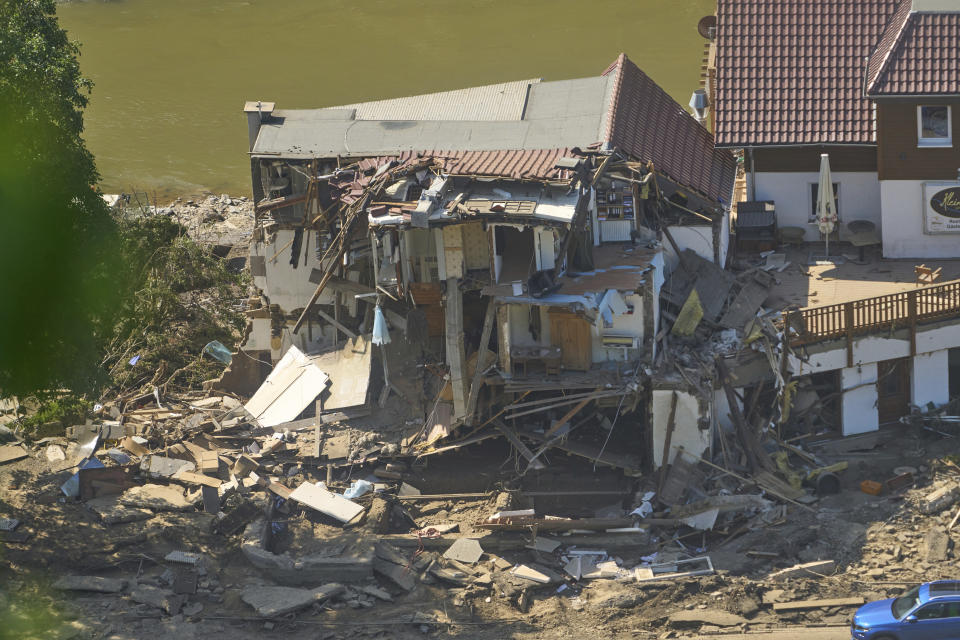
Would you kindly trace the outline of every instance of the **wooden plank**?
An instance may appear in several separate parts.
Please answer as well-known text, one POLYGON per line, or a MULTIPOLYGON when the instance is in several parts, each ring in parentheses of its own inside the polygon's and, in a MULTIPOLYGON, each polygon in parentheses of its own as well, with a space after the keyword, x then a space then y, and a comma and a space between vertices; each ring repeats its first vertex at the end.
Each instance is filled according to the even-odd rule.
POLYGON ((538 470, 545 468, 545 465, 537 459, 533 452, 522 442, 517 434, 500 419, 495 419, 493 422, 494 426, 516 447, 523 457, 527 459, 529 463, 529 467, 538 470))
POLYGON ((581 410, 590 402, 596 398, 600 390, 598 389, 593 393, 583 398, 561 418, 553 425, 548 429, 544 435, 547 438, 551 437, 555 433, 564 426, 581 410))
POLYGON ((320 309, 315 309, 316 313, 322 318, 339 330, 343 332, 352 339, 356 339, 357 335, 351 330, 334 318, 320 309))
POLYGON ((669 465, 669 456, 671 447, 672 437, 675 427, 675 420, 678 401, 678 393, 673 389, 670 409, 665 437, 660 470, 659 479, 657 487, 657 495, 661 495, 666 479, 667 472, 669 465))
POLYGON ((865 599, 861 597, 850 597, 847 598, 795 601, 783 603, 773 603, 773 610, 777 612, 819 608, 859 606, 865 603, 865 599))

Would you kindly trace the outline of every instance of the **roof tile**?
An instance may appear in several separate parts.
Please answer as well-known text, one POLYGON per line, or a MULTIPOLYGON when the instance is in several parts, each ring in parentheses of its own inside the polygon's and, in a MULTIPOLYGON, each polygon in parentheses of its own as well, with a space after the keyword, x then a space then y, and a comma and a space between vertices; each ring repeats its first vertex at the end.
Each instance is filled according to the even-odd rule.
POLYGON ((771 144, 863 144, 876 143, 871 102, 863 96, 865 62, 903 1, 909 4, 909 0, 718 0, 717 73, 715 103, 716 139, 719 146, 749 146, 771 144))

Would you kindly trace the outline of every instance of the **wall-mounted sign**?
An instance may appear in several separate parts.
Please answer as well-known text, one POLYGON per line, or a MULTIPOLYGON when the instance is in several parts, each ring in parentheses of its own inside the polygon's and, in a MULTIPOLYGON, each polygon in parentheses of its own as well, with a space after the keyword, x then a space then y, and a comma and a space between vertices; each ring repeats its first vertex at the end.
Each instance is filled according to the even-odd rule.
POLYGON ((924 232, 928 234, 960 233, 960 182, 929 182, 923 184, 924 212, 924 232))

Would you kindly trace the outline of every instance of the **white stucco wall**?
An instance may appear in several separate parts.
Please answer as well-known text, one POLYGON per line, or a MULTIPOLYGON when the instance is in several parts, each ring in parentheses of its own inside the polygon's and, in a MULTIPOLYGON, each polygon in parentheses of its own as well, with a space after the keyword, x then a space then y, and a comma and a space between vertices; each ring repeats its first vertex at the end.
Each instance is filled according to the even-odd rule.
MULTIPOLYGON (((712 438, 712 429, 701 430, 699 426, 700 410, 700 403, 697 397, 684 391, 677 391, 678 396, 674 429, 671 439, 671 447, 668 457, 668 462, 672 462, 677 453, 674 447, 682 446, 684 450, 702 457, 710 449, 712 438)), ((652 456, 654 467, 659 468, 662 463, 664 444, 672 401, 673 390, 656 389, 652 391, 653 447, 652 456)))
MULTIPOLYGON (((669 230, 676 243, 681 250, 689 249, 710 262, 714 262, 713 231, 709 225, 703 226, 670 226, 669 230)), ((679 258, 670 243, 664 238, 664 251, 668 272, 672 273, 679 264, 679 258)))
MULTIPOLYGON (((633 314, 613 315, 613 326, 609 328, 604 328, 602 316, 598 315, 595 323, 591 331, 592 339, 592 362, 597 363, 608 361, 624 361, 624 349, 620 347, 607 347, 603 345, 602 340, 603 335, 629 336, 636 337, 639 348, 643 347, 644 331, 643 298, 639 294, 629 295, 621 294, 624 302, 633 307, 633 314)), ((634 359, 639 355, 639 351, 634 349, 627 349, 626 360, 634 359)))
MULTIPOLYGON (((844 394, 842 404, 843 434, 848 435, 877 429, 877 362, 907 357, 911 354, 909 340, 869 336, 854 340, 854 367, 847 368, 846 348, 810 354, 805 363, 790 355, 790 368, 795 376, 841 369, 842 389, 848 389, 863 383, 874 383, 844 394)), ((931 402, 939 406, 949 401, 949 372, 948 349, 960 346, 960 323, 923 330, 922 326, 917 333, 917 355, 913 357, 911 376, 911 404, 922 407, 931 402)))
POLYGON ((877 380, 877 365, 874 363, 842 369, 841 374, 841 386, 844 391, 841 398, 842 432, 844 436, 853 435, 877 430, 879 426, 877 405, 878 393, 876 384, 877 380))
MULTIPOLYGON (((252 256, 264 256, 266 264, 266 276, 255 276, 253 280, 255 285, 267 295, 271 304, 278 304, 283 309, 287 311, 303 307, 310 298, 318 285, 309 281, 311 270, 321 267, 316 255, 316 232, 304 234, 304 244, 308 244, 307 248, 301 247, 297 269, 290 265, 292 245, 288 245, 294 237, 293 230, 281 230, 276 232, 272 242, 251 244, 250 252, 252 256), (303 255, 305 249, 308 256, 304 266, 303 255), (271 260, 274 255, 278 256, 271 260)), ((318 304, 333 304, 333 290, 327 290, 321 294, 318 304)))
MULTIPOLYGON (((806 229, 805 241, 820 241, 821 235, 814 224, 809 222, 812 209, 812 197, 810 185, 819 181, 819 174, 815 172, 756 172, 756 200, 775 200, 778 227, 791 226, 806 229)), ((870 220, 881 228, 881 189, 876 172, 834 172, 832 176, 835 183, 839 183, 839 216, 842 226, 853 220, 870 220)), ((747 175, 749 194, 751 179, 749 171, 747 175)), ((840 238, 844 239, 842 228, 840 238)))
POLYGON ((923 409, 927 404, 932 402, 936 407, 945 404, 949 401, 949 375, 948 350, 940 350, 931 353, 919 354, 913 358, 913 363, 911 381, 911 403, 923 409))
POLYGON ((884 258, 952 258, 960 256, 960 234, 953 233, 933 235, 924 233, 923 213, 924 209, 923 181, 913 180, 885 180, 880 183, 882 216, 885 222, 882 237, 884 258))

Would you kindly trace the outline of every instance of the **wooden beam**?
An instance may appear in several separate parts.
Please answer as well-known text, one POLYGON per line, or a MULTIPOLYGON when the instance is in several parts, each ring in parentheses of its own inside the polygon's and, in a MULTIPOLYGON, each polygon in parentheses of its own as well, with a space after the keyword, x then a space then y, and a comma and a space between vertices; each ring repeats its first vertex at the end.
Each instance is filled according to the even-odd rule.
MULTIPOLYGON (((757 482, 746 478, 712 463, 688 451, 684 450, 680 447, 676 447, 679 451, 700 461, 715 469, 730 475, 744 483, 749 485, 760 486, 757 482)), ((817 511, 810 507, 778 493, 774 490, 765 486, 763 488, 771 494, 806 510, 812 513, 817 511)))
POLYGON ((356 339, 357 335, 352 331, 333 317, 320 309, 316 309, 316 313, 322 318, 339 330, 343 332, 352 339, 356 339))
POLYGON ((465 359, 463 336, 463 314, 462 293, 459 287, 459 279, 455 277, 446 279, 445 306, 445 335, 446 359, 450 369, 450 380, 453 392, 454 408, 454 419, 462 419, 467 413, 467 397, 464 377, 465 359))
POLYGON ((545 468, 544 464, 538 460, 536 455, 522 442, 517 434, 500 419, 493 420, 494 426, 516 447, 523 457, 527 459, 529 463, 529 467, 538 470, 545 468))
POLYGON ((581 410, 590 402, 596 398, 600 390, 598 388, 590 395, 581 399, 581 400, 553 425, 545 432, 544 437, 549 438, 565 425, 581 410))
POLYGON ((671 400, 671 406, 668 419, 665 437, 658 484, 657 487, 657 495, 660 495, 666 480, 672 437, 675 427, 675 420, 678 401, 678 395, 676 390, 673 390, 671 400))
POLYGON ((483 361, 491 335, 496 316, 496 304, 492 298, 488 303, 483 323, 480 341, 477 354, 477 364, 470 387, 467 403, 467 411, 465 419, 471 421, 475 413, 483 371, 483 361))

